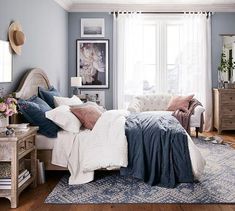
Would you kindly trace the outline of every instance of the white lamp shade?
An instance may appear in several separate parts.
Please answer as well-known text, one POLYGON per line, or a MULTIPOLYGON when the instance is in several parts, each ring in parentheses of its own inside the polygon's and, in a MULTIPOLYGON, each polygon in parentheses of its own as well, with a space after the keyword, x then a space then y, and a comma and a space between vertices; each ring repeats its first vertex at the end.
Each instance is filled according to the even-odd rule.
POLYGON ((82 85, 82 77, 71 77, 71 87, 81 87, 82 85))

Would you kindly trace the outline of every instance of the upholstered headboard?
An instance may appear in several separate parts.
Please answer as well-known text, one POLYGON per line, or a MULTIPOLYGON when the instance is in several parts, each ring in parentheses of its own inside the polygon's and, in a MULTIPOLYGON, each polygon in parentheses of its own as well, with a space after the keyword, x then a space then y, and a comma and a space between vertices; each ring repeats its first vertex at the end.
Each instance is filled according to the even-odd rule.
MULTIPOLYGON (((38 88, 39 86, 44 88, 47 89, 50 87, 50 83, 48 78, 44 71, 38 68, 37 68, 30 70, 26 73, 22 79, 18 88, 14 94, 15 98, 27 99, 33 96, 34 95, 38 95, 38 88)), ((10 120, 11 123, 20 123, 25 122, 25 121, 21 114, 16 114, 11 117, 10 120)))
POLYGON ((38 68, 34 68, 36 69, 29 70, 25 75, 21 81, 19 86, 17 90, 14 94, 16 98, 28 99, 29 98, 34 95, 38 95, 38 88, 39 86, 47 89, 50 87, 50 83, 48 78, 44 71, 38 68))

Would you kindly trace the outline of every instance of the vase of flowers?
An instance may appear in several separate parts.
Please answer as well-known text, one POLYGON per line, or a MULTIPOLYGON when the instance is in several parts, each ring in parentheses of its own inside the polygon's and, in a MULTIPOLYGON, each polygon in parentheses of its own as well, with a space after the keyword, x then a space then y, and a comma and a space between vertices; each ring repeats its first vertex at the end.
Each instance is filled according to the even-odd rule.
POLYGON ((231 57, 229 58, 228 59, 224 51, 221 54, 221 59, 220 66, 218 66, 218 70, 219 70, 218 74, 219 82, 220 85, 219 86, 221 89, 224 85, 224 82, 234 82, 232 81, 233 75, 232 75, 234 68, 235 70, 235 63, 231 57))
POLYGON ((17 100, 14 98, 10 96, 8 97, 0 97, 0 127, 4 128, 5 127, 9 125, 9 117, 17 113, 17 100))

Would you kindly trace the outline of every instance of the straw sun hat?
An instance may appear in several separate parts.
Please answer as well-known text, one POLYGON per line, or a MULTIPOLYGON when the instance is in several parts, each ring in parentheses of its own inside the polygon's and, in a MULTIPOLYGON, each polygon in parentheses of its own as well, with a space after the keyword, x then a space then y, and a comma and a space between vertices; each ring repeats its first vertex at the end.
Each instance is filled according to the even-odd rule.
POLYGON ((20 24, 21 23, 15 22, 13 22, 9 27, 8 35, 9 37, 9 41, 12 48, 15 53, 19 55, 21 54, 21 49, 24 43, 25 43, 25 38, 26 40, 24 33, 22 32, 22 28, 20 24))

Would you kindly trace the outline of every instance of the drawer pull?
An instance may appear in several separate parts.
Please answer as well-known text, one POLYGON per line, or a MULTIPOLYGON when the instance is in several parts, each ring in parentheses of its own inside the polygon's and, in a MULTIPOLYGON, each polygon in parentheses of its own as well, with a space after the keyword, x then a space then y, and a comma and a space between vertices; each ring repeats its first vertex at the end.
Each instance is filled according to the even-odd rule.
POLYGON ((20 147, 20 151, 21 150, 25 149, 25 147, 20 147))
POLYGON ((28 141, 28 143, 33 144, 33 141, 28 141))
POLYGON ((234 98, 230 97, 230 101, 231 100, 234 98))

